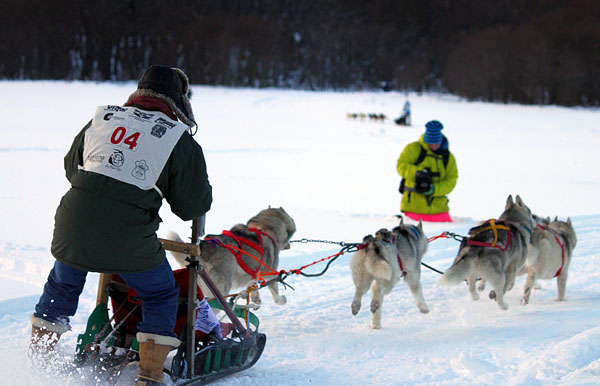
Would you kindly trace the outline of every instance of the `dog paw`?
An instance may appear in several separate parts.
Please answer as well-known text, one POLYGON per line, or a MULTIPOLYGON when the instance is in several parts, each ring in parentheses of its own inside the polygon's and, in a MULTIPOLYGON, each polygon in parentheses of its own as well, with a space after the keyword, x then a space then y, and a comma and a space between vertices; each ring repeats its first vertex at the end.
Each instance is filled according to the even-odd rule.
POLYGON ((355 317, 358 313, 361 307, 361 304, 356 302, 352 302, 351 309, 353 317, 354 315, 355 317))
POLYGON ((422 305, 418 306, 418 307, 421 313, 426 314, 430 312, 429 308, 425 305, 422 305))
POLYGON ((525 298, 522 298, 520 302, 520 304, 524 306, 528 304, 529 302, 529 300, 525 298))
POLYGON ((377 311, 379 308, 379 303, 377 302, 372 302, 370 306, 370 311, 373 313, 377 312, 377 311))
POLYGON ((287 299, 286 296, 282 295, 277 299, 275 299, 275 303, 278 305, 285 305, 287 303, 287 299))
POLYGON ((474 292, 472 292, 471 294, 470 292, 472 300, 474 301, 478 301, 480 298, 479 294, 474 292))
POLYGON ((491 292, 490 290, 489 297, 490 299, 495 300, 497 296, 495 291, 493 289, 491 292))
POLYGON ((381 325, 379 324, 371 324, 371 327, 369 328, 377 330, 381 329, 381 325))

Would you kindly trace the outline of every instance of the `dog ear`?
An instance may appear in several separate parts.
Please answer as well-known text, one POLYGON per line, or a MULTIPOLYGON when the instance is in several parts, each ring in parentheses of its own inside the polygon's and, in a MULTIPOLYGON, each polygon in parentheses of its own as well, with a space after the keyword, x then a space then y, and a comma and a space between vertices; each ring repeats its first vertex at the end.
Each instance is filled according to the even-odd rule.
POLYGON ((418 228, 421 233, 423 233, 423 228, 421 219, 419 219, 419 221, 418 228))
POLYGON ((505 209, 508 209, 512 204, 513 206, 513 200, 512 195, 509 195, 507 199, 505 209))
POLYGON ((400 218, 400 220, 399 225, 403 225, 404 223, 404 218, 403 216, 399 216, 400 218))
POLYGON ((524 202, 520 196, 521 195, 517 195, 516 198, 516 203, 521 206, 525 206, 524 202))

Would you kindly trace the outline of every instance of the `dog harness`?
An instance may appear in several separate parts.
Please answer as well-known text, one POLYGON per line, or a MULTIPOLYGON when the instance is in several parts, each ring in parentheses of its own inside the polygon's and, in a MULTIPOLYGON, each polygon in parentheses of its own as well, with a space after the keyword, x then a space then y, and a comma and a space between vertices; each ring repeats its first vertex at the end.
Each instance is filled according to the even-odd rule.
POLYGON ((496 248, 501 250, 506 251, 510 242, 512 235, 510 228, 504 225, 498 224, 497 225, 496 220, 492 219, 485 222, 484 225, 489 223, 489 226, 480 230, 478 233, 489 230, 492 230, 494 235, 494 240, 492 243, 477 241, 470 238, 467 239, 467 245, 490 247, 496 248), (498 239, 498 230, 507 230, 507 239, 506 244, 502 247, 497 245, 498 239))
POLYGON ((557 272, 554 277, 558 277, 561 273, 564 266, 565 258, 564 248, 564 244, 560 239, 556 233, 550 229, 538 224, 537 226, 542 230, 546 230, 550 232, 554 237, 557 243, 560 245, 561 249, 561 259, 562 259, 560 268, 557 272))
MULTIPOLYGON (((220 243, 219 244, 231 252, 234 256, 238 265, 243 270, 254 279, 256 279, 259 268, 253 270, 243 261, 241 249, 242 249, 244 244, 253 249, 260 254, 261 262, 264 257, 264 251, 262 239, 262 235, 268 237, 276 247, 277 244, 271 236, 264 232, 255 228, 248 228, 249 231, 256 234, 259 244, 237 235, 228 230, 223 230, 222 235, 229 237, 236 241, 239 250, 235 249, 231 246, 220 243)), ((214 239, 205 239, 209 241, 214 239)))
POLYGON ((403 278, 406 274, 406 271, 404 269, 400 254, 398 252, 397 257, 397 258, 399 265, 400 271, 402 272, 402 276, 403 278))
MULTIPOLYGON (((406 274, 406 272, 403 266, 402 260, 400 255, 401 254, 397 253, 397 260, 399 265, 400 271, 402 272, 402 276, 403 278, 406 274)), ((410 227, 409 229, 416 235, 417 239, 419 238, 420 234, 419 230, 416 228, 410 227)), ((392 238, 392 242, 395 243, 395 241, 396 237, 394 235, 392 238)))

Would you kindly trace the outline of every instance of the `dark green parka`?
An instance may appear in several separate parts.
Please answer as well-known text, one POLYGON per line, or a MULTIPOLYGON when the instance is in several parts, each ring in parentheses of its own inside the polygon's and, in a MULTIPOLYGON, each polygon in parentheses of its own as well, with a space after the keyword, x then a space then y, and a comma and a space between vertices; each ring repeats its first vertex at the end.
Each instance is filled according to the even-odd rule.
MULTIPOLYGON (((100 174, 81 170, 85 132, 91 126, 90 121, 75 138, 71 148, 64 159, 65 174, 72 186, 62 199, 55 215, 55 225, 51 251, 56 259, 73 267, 94 272, 121 273, 143 272, 159 266, 167 256, 156 235, 161 220, 158 213, 163 199, 155 189, 143 190, 137 187, 100 174)), ((202 149, 189 133, 184 132, 174 148, 156 184, 169 204, 172 212, 185 221, 201 217, 209 210, 212 202, 212 189, 209 183, 202 149)))

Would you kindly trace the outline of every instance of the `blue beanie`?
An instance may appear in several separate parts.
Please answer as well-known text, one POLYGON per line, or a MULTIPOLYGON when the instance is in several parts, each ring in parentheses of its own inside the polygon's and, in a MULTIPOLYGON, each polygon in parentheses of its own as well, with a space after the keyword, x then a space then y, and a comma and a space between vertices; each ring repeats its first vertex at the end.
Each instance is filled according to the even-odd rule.
POLYGON ((424 142, 428 144, 438 144, 442 142, 443 137, 441 131, 443 127, 442 123, 436 120, 433 120, 426 123, 426 129, 424 137, 424 142))

